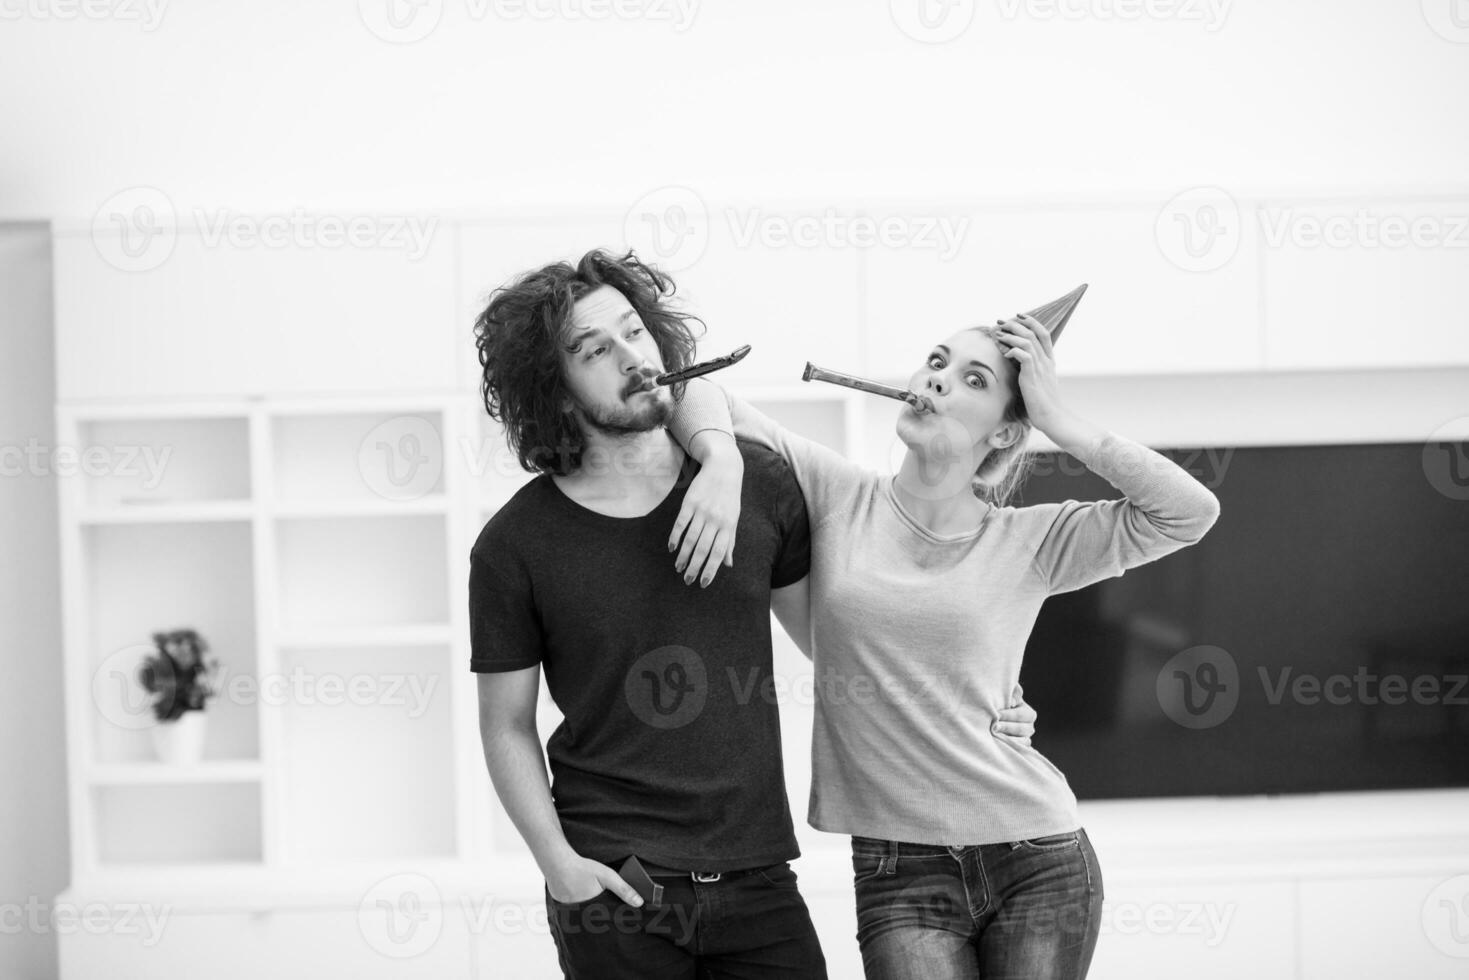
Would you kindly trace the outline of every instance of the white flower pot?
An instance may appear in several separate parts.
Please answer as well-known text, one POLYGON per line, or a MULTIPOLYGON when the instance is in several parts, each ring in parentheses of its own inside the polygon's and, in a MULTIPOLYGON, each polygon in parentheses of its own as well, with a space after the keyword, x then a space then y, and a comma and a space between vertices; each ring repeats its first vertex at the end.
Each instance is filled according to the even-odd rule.
POLYGON ((205 737, 207 731, 206 714, 203 710, 188 710, 175 720, 158 724, 151 730, 155 752, 160 762, 172 765, 185 765, 197 763, 202 759, 205 737))

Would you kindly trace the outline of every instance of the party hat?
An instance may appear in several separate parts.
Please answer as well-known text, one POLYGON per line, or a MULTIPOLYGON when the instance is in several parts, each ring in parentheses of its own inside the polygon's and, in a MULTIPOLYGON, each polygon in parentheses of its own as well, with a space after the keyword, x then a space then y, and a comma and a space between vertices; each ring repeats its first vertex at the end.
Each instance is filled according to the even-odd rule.
POLYGON ((1039 320, 1048 328, 1052 341, 1057 340, 1088 287, 1087 284, 1082 284, 1068 294, 1032 310, 1027 314, 1039 320))

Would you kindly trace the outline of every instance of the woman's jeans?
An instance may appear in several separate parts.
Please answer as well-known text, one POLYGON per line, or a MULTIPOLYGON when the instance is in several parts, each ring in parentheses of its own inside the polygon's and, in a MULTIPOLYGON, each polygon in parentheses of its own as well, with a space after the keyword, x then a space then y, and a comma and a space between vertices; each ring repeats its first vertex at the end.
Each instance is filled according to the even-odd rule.
POLYGON ((923 845, 854 837, 852 841, 859 941, 867 980, 981 978, 992 980, 1078 980, 1086 975, 1098 937, 1104 893, 1096 856, 1084 830, 1071 832, 1024 841, 968 846, 923 845))

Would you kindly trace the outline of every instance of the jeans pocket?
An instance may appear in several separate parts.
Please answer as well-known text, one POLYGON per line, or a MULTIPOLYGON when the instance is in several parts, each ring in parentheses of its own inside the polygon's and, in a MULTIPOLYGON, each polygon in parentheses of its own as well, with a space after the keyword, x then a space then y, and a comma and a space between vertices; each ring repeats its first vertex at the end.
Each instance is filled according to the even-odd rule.
POLYGON ((1022 849, 1036 851, 1057 851, 1079 846, 1079 839, 1077 830, 1064 833, 1023 840, 1016 842, 1022 849))
POLYGON ((875 877, 880 871, 882 864, 882 858, 863 854, 853 853, 852 860, 854 885, 875 877))
POLYGON ((571 911, 578 910, 591 904, 607 893, 606 889, 587 899, 573 902, 564 902, 554 898, 547 887, 544 889, 547 902, 556 909, 571 911))
POLYGON ((788 861, 783 863, 758 869, 756 873, 767 885, 778 888, 796 889, 797 885, 797 876, 788 861))

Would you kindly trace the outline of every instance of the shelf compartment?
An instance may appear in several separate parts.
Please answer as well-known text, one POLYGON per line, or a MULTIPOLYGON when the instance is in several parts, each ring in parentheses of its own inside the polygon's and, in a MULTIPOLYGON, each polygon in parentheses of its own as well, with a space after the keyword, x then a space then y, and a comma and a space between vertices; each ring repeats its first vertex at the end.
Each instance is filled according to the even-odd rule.
POLYGON ((93 787, 98 827, 97 854, 102 865, 194 864, 227 861, 260 861, 262 856, 260 825, 260 785, 255 782, 182 785, 117 785, 93 787))
POLYGON ((402 412, 317 413, 279 416, 272 420, 274 495, 281 507, 325 501, 394 503, 444 497, 445 442, 442 411, 406 411, 402 412))
POLYGON ((283 821, 285 861, 302 864, 410 858, 452 857, 455 853, 455 750, 447 646, 281 651, 282 674, 293 679, 292 695, 279 706, 283 752, 280 775, 286 812, 283 821))
POLYGON ((371 518, 295 518, 276 521, 279 628, 285 636, 307 631, 448 624, 450 587, 447 578, 445 516, 407 515, 371 518))
POLYGON ((249 420, 243 417, 173 418, 91 420, 78 425, 79 450, 84 454, 101 450, 103 473, 93 474, 81 469, 84 481, 83 506, 89 510, 213 501, 247 501, 251 495, 249 420))
POLYGON ((251 687, 239 682, 257 673, 253 570, 252 526, 248 522, 102 525, 85 528, 82 537, 87 575, 84 590, 90 617, 88 674, 92 755, 95 764, 146 763, 156 760, 149 730, 158 724, 151 707, 154 696, 143 690, 137 670, 155 650, 151 634, 187 628, 196 629, 221 661, 221 693, 207 701, 208 727, 204 750, 207 761, 253 759, 259 758, 258 718, 251 687))

